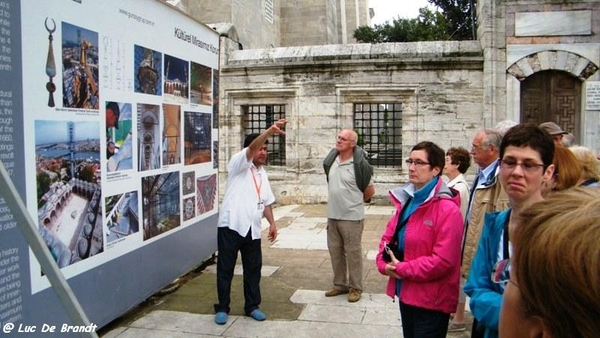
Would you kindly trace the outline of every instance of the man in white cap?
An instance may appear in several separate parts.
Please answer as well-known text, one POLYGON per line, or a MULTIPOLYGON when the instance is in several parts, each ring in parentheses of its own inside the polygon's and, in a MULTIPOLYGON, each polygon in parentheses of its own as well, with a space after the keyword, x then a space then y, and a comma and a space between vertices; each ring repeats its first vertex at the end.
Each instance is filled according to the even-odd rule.
POLYGON ((560 126, 553 122, 545 122, 541 124, 540 123, 539 127, 546 132, 551 135, 553 139, 556 146, 563 146, 562 139, 563 139, 563 135, 568 134, 568 132, 562 130, 560 126))

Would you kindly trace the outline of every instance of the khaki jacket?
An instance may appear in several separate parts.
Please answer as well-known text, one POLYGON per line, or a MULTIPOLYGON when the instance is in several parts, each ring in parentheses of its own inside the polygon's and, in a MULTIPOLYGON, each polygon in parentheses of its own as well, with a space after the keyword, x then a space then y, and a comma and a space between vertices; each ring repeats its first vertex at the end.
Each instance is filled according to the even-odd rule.
POLYGON ((471 212, 470 217, 465 229, 465 234, 462 257, 461 274, 462 278, 468 278, 469 273, 472 261, 475 255, 481 235, 484 224, 485 213, 501 211, 509 208, 509 202, 508 197, 502 188, 500 183, 497 178, 500 167, 496 167, 494 175, 482 186, 478 188, 472 186, 472 189, 476 189, 473 194, 473 201, 471 204, 471 212))

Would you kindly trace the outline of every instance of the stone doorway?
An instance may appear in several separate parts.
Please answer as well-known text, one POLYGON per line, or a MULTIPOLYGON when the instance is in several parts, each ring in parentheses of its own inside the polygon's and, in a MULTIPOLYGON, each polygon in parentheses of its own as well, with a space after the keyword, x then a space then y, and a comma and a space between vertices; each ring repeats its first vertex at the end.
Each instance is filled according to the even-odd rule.
POLYGON ((521 122, 530 122, 538 124, 548 121, 556 122, 562 129, 571 133, 575 136, 575 142, 580 143, 581 97, 581 81, 577 78, 565 72, 553 70, 548 70, 535 73, 521 82, 521 122))

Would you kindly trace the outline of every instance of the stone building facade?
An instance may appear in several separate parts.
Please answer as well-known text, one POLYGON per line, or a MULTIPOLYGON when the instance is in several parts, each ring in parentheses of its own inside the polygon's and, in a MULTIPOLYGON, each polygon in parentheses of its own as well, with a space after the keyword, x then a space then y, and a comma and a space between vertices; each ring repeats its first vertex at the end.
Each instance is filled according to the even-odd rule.
MULTIPOLYGON (((285 165, 271 165, 268 169, 278 203, 318 203, 327 201, 326 181, 320 162, 334 144, 337 133, 341 128, 358 128, 363 131, 376 130, 367 140, 377 147, 372 161, 389 164, 375 168, 376 200, 387 200, 387 190, 407 181, 406 167, 402 165, 412 146, 422 140, 432 140, 445 149, 451 146, 470 147, 471 139, 478 129, 492 127, 502 120, 541 122, 552 120, 574 134, 578 143, 598 151, 600 149, 598 103, 593 94, 598 89, 600 57, 600 1, 506 0, 478 0, 478 40, 459 42, 431 42, 376 44, 349 44, 331 43, 327 40, 309 45, 285 38, 281 34, 291 34, 294 30, 280 27, 294 24, 281 14, 287 12, 279 6, 279 39, 271 45, 284 47, 267 48, 266 42, 256 43, 260 48, 240 50, 238 42, 250 38, 235 20, 227 24, 213 25, 221 34, 220 113, 220 146, 219 153, 220 181, 225 182, 227 161, 240 147, 245 130, 244 120, 250 106, 283 106, 289 123, 285 140, 285 165), (364 107, 387 107, 391 104, 396 109, 389 122, 387 108, 369 116, 386 116, 384 122, 362 121, 364 107), (386 133, 390 122, 397 134, 390 143, 386 133), (374 123, 364 130, 365 124, 374 123)), ((320 26, 324 36, 333 36, 334 25, 323 21, 320 26)), ((217 22, 208 18, 198 18, 204 22, 217 22)), ((306 1, 312 3, 329 3, 325 1, 306 1)), ((305 26, 316 28, 306 21, 305 26)))
MULTIPOLYGON (((444 147, 456 145, 468 146, 472 135, 481 125, 477 117, 481 115, 483 61, 478 42, 461 42, 369 45, 363 44, 292 47, 264 50, 245 50, 232 52, 222 66, 220 88, 222 95, 220 125, 220 168, 226 168, 227 160, 239 150, 243 133, 244 105, 285 105, 288 123, 286 135, 286 166, 270 166, 269 174, 280 203, 310 203, 327 201, 326 181, 322 167, 322 159, 335 144, 337 134, 340 129, 353 127, 354 108, 356 104, 397 103, 401 105, 401 152, 406 155, 413 145, 424 140, 434 140, 444 147)), ((378 195, 385 195, 386 190, 406 181, 406 173, 399 158, 395 166, 375 169, 375 181, 378 195)), ((222 179, 227 173, 222 171, 222 179)))
MULTIPOLYGON (((480 1, 480 17, 486 18, 494 29, 485 29, 486 23, 480 26, 479 35, 490 39, 481 39, 491 77, 499 80, 486 82, 485 85, 496 92, 495 97, 505 97, 507 101, 497 100, 500 104, 495 108, 506 113, 506 118, 523 122, 531 121, 535 122, 554 121, 564 129, 574 134, 576 142, 598 151, 600 147, 598 133, 600 129, 599 108, 592 105, 595 100, 588 99, 600 79, 600 75, 597 71, 600 64, 600 1, 505 1, 503 6, 497 6, 493 0, 480 1)), ((488 103, 484 100, 485 105, 495 105, 493 99, 488 103)))
POLYGON ((353 37, 354 30, 360 26, 369 25, 371 17, 368 6, 368 0, 312 0, 292 1, 270 0, 167 0, 200 22, 215 24, 233 24, 238 34, 236 41, 243 49, 270 48, 284 46, 299 46, 356 43, 353 37))

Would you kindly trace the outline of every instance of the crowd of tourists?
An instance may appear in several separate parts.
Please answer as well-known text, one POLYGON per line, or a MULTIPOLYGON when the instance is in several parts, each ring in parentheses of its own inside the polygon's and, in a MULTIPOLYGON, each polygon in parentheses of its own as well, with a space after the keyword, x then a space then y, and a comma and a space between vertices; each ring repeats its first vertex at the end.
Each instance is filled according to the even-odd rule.
MULTIPOLYGON (((378 272, 389 277, 385 293, 398 301, 404 337, 444 337, 450 332, 471 330, 471 337, 591 337, 600 332, 600 190, 599 160, 592 149, 572 144, 574 137, 552 122, 535 125, 503 121, 494 128, 481 130, 473 136, 470 151, 462 147, 452 147, 445 151, 435 143, 426 141, 416 144, 405 159, 409 183, 387 192, 396 209, 382 235, 376 260, 378 272), (473 161, 478 166, 473 182, 468 182, 465 176, 473 161), (472 327, 466 327, 465 315, 467 299, 473 318, 472 327)), ((215 323, 224 325, 227 321, 231 281, 238 251, 242 254, 246 314, 260 322, 267 317, 260 309, 260 219, 265 216, 270 223, 269 240, 275 240, 277 231, 271 208, 274 199, 264 167, 267 155, 266 141, 269 135, 284 133, 285 120, 279 120, 264 132, 247 138, 242 151, 234 156, 229 165, 229 178, 219 222, 217 281, 219 303, 215 305, 215 323)), ((343 129, 338 134, 335 146, 322 162, 328 182, 327 241, 333 272, 332 287, 324 295, 330 297, 348 294, 348 302, 359 302, 362 292, 362 249, 361 242, 365 216, 364 205, 375 193, 373 168, 368 162, 366 152, 357 145, 358 136, 352 129, 343 129)))
POLYGON ((591 149, 562 143, 567 133, 554 123, 547 122, 540 125, 504 123, 495 128, 478 131, 472 141, 470 155, 479 168, 472 185, 465 184, 464 174, 471 164, 464 148, 449 148, 445 155, 438 146, 430 142, 422 142, 413 147, 407 160, 409 179, 408 185, 390 191, 390 197, 397 210, 390 220, 380 242, 377 260, 378 271, 389 276, 387 292, 391 297, 398 297, 404 337, 445 337, 448 332, 466 331, 465 312, 467 295, 473 319, 470 337, 593 337, 600 328, 600 220, 600 198, 598 160, 591 149), (447 177, 447 184, 442 182, 442 173, 447 177))

